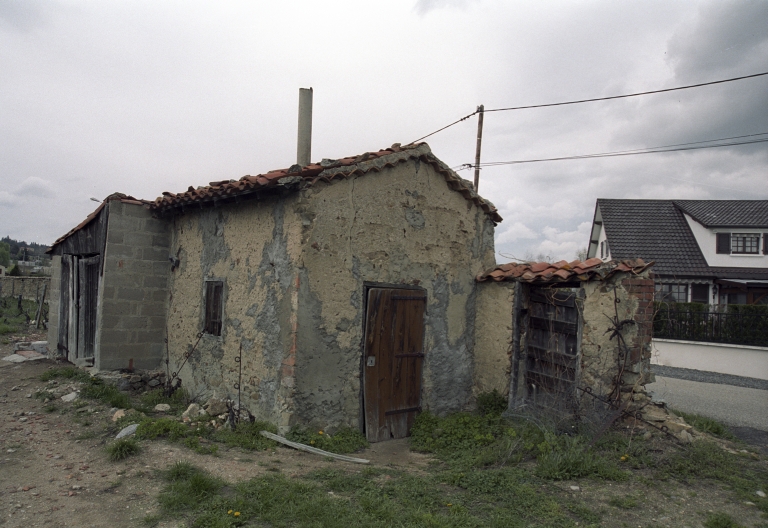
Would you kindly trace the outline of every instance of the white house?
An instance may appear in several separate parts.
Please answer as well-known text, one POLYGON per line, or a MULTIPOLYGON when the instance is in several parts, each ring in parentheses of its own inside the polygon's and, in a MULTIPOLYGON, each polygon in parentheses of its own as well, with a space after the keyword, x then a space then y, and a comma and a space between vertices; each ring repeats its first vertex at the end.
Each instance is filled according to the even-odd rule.
POLYGON ((589 244, 588 256, 607 260, 639 257, 657 262, 654 267, 658 300, 715 304, 768 304, 768 200, 644 200, 598 199, 589 244))

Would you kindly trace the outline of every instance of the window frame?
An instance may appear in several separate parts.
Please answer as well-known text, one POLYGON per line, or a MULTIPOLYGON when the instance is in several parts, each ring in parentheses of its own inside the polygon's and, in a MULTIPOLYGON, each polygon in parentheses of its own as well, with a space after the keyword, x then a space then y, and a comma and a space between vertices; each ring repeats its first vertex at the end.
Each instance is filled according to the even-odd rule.
POLYGON ((203 323, 203 334, 217 337, 221 337, 223 326, 224 287, 224 281, 220 279, 205 279, 204 284, 203 323))
POLYGON ((760 233, 735 233, 731 233, 731 254, 736 255, 760 255, 760 233), (748 246, 754 250, 747 251, 747 243, 746 243, 749 238, 753 241, 748 246), (738 250, 740 246, 742 250, 738 250))
POLYGON ((656 283, 654 291, 654 300, 658 302, 677 303, 687 303, 690 289, 690 285, 687 283, 656 283), (684 300, 678 300, 678 296, 682 295, 684 300))

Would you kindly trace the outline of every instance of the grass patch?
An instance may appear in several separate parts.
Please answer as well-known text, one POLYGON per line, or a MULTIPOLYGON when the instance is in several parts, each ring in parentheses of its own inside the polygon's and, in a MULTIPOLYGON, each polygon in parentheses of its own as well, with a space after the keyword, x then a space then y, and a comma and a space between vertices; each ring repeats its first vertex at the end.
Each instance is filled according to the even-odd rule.
POLYGON ((171 418, 150 419, 144 418, 140 422, 136 432, 136 438, 150 440, 162 437, 169 439, 171 441, 177 441, 185 438, 191 434, 190 427, 183 423, 171 418))
POLYGON ((189 402, 189 397, 185 390, 176 390, 170 397, 165 395, 163 389, 155 389, 141 395, 139 399, 140 405, 145 408, 152 409, 159 404, 167 404, 171 406, 171 413, 179 413, 185 409, 189 402))
POLYGON ((92 377, 86 372, 75 367, 55 367, 46 371, 40 375, 40 381, 48 381, 56 379, 65 379, 83 382, 88 382, 92 377))
POLYGON ((90 378, 82 388, 80 392, 80 396, 86 398, 102 402, 107 406, 125 409, 131 408, 132 404, 128 395, 120 391, 113 385, 109 384, 98 378, 90 378))
POLYGON ((369 446, 369 444, 363 434, 357 430, 346 427, 340 429, 332 435, 328 434, 324 431, 316 431, 294 426, 286 435, 286 439, 297 442, 330 452, 340 454, 353 453, 369 446))
POLYGON ((673 410, 673 413, 684 418, 687 423, 698 430, 712 435, 721 438, 733 441, 737 438, 730 432, 726 426, 716 420, 699 415, 673 410))
POLYGON ((107 452, 111 461, 118 461, 123 460, 140 452, 140 447, 136 439, 129 438, 123 438, 115 441, 106 447, 107 452))
POLYGON ((229 526, 252 525, 275 526, 347 526, 386 527, 394 526, 463 527, 570 527, 575 525, 570 512, 560 508, 554 500, 542 495, 540 489, 525 482, 525 474, 521 472, 501 481, 507 485, 501 489, 493 485, 477 486, 475 482, 467 482, 467 488, 448 487, 433 475, 416 476, 401 472, 371 468, 352 473, 330 470, 319 470, 303 478, 288 478, 279 474, 269 474, 232 486, 182 461, 171 467, 164 475, 166 486, 159 496, 160 512, 153 520, 182 518, 192 526, 229 526))
POLYGON ((16 325, 0 322, 0 335, 4 335, 19 332, 20 328, 20 325, 16 325))
POLYGON ((277 427, 267 422, 257 421, 253 423, 247 422, 239 423, 234 430, 226 428, 222 428, 214 432, 210 437, 216 441, 232 447, 239 447, 244 449, 260 451, 276 447, 277 443, 261 435, 259 431, 266 430, 273 433, 277 433, 277 427))
POLYGON ((628 495, 621 497, 613 497, 609 499, 608 504, 617 508, 624 509, 633 509, 639 507, 639 501, 633 496, 628 495))
POLYGON ((728 515, 724 513, 720 512, 708 515, 704 523, 704 528, 744 528, 744 526, 740 524, 735 521, 728 515))

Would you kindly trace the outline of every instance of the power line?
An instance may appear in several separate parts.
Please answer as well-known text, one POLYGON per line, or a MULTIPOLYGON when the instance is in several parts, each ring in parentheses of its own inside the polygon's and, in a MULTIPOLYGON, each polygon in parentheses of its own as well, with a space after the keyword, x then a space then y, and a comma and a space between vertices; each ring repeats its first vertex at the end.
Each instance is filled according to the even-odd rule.
POLYGON ((478 110, 466 116, 461 118, 456 121, 437 130, 420 138, 413 141, 409 144, 414 144, 442 131, 463 121, 469 118, 478 113, 478 110))
MULTIPOLYGON (((519 164, 541 162, 614 157, 645 154, 673 152, 742 145, 768 142, 768 138, 762 138, 752 140, 705 145, 690 146, 675 148, 677 145, 669 145, 665 146, 651 147, 644 149, 636 149, 629 151, 620 151, 601 153, 545 158, 480 163, 480 167, 486 167, 519 164)), ((679 145, 696 145, 700 143, 705 143, 717 141, 721 141, 733 138, 724 138, 722 139, 680 144, 679 145)), ((458 170, 475 167, 471 164, 462 164, 458 170)), ((751 135, 740 137, 748 137, 768 134, 768 132, 764 133, 751 135)))
MULTIPOLYGON (((709 82, 679 87, 650 91, 614 96, 553 103, 494 109, 489 109, 483 111, 485 112, 494 112, 559 106, 575 104, 640 96, 706 86, 736 81, 751 78, 768 75, 768 71, 755 74, 709 82)), ((410 144, 414 144, 468 119, 479 112, 475 111, 433 132, 411 142, 410 144)))
POLYGON ((640 96, 661 93, 694 88, 724 83, 751 78, 768 75, 768 71, 755 74, 709 82, 690 85, 672 88, 649 91, 613 96, 570 101, 555 103, 532 105, 493 109, 486 109, 485 112, 494 112, 538 108, 559 106, 599 101, 610 100, 640 96))

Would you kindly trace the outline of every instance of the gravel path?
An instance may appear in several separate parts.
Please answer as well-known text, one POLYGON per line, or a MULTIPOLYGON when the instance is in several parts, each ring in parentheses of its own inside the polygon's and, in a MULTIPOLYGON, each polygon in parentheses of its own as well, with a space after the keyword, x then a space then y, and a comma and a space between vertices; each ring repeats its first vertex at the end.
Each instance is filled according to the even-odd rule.
POLYGON ((764 380, 733 375, 682 368, 664 366, 653 364, 651 366, 652 372, 658 376, 669 378, 674 378, 684 380, 726 385, 763 390, 768 390, 768 380, 764 380))

